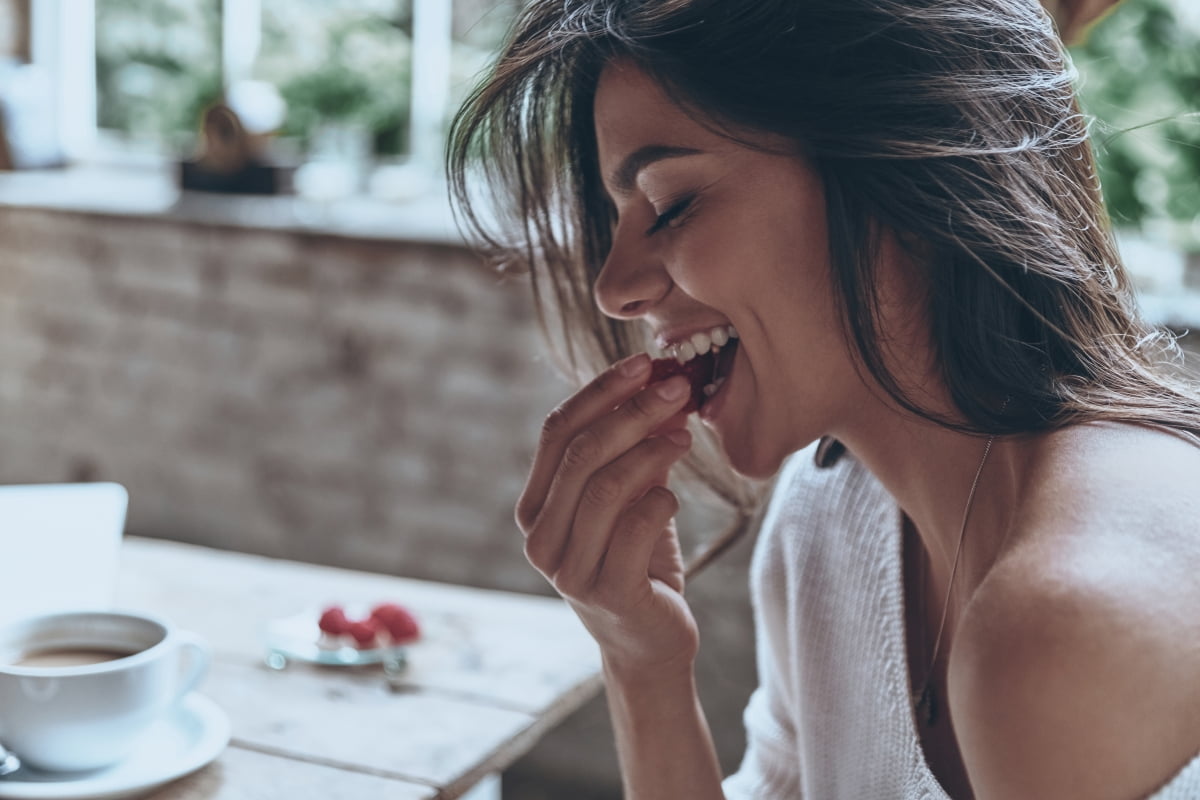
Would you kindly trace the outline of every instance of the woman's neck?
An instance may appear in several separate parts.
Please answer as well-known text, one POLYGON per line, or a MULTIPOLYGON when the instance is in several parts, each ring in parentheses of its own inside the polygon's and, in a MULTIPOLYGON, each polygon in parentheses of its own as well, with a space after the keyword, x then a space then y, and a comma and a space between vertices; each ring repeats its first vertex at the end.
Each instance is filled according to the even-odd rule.
POLYGON ((1024 447, 1019 439, 995 439, 981 468, 988 438, 952 431, 906 413, 893 410, 871 415, 870 421, 838 434, 838 438, 881 482, 913 523, 931 562, 930 584, 944 597, 961 537, 963 543, 953 596, 965 603, 994 563, 1003 546, 1020 504, 1019 489, 1024 447), (965 533, 963 527, 964 513, 977 473, 978 480, 965 533))

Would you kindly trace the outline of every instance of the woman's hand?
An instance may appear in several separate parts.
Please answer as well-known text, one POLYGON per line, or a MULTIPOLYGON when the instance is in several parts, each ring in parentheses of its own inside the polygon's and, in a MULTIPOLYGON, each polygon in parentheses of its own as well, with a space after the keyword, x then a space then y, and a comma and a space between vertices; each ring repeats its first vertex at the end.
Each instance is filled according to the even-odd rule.
POLYGON ((672 519, 679 507, 676 496, 664 486, 670 467, 688 451, 692 442, 680 413, 691 390, 682 376, 646 386, 651 359, 642 353, 614 365, 548 415, 529 478, 516 507, 516 521, 526 537, 526 557, 570 603, 599 644, 609 669, 633 675, 644 669, 689 670, 699 645, 695 621, 683 598, 683 563, 672 519))

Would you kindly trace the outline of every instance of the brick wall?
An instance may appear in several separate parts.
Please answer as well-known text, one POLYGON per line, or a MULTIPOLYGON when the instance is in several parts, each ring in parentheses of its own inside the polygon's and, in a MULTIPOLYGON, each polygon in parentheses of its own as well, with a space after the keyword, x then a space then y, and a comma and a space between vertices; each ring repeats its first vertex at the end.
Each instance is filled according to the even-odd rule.
MULTIPOLYGON (((525 562, 511 516, 543 415, 569 390, 547 365, 522 283, 502 283, 461 248, 52 211, 3 209, 0 223, 0 483, 105 479, 121 482, 131 491, 128 532, 242 551, 500 589, 549 593, 542 579, 525 562)), ((743 745, 740 712, 753 683, 752 645, 744 573, 748 542, 689 591, 706 634, 700 681, 724 762, 732 769, 743 745)), ((518 766, 518 772, 575 776, 615 793, 616 766, 603 704, 596 701, 518 766)))
POLYGON ((511 505, 542 410, 562 391, 542 360, 520 286, 502 286, 469 255, 456 249, 17 210, 0 218, 5 253, 0 278, 0 350, 4 361, 0 480, 8 482, 102 478, 124 482, 131 491, 129 531, 278 556, 520 590, 535 588, 525 570, 503 568, 509 559, 466 557, 484 547, 510 554, 511 505))

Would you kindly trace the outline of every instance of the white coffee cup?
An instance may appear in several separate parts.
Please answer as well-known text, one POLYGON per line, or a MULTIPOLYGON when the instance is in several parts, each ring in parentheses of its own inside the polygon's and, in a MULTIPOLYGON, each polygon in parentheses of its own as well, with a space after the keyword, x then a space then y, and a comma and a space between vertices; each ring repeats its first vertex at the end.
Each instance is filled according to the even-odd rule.
POLYGON ((167 714, 188 693, 196 687, 207 671, 210 658, 208 645, 193 634, 176 629, 165 620, 139 612, 78 611, 45 615, 12 622, 0 627, 0 741, 31 767, 51 771, 90 771, 117 763, 131 753, 150 725, 167 714))

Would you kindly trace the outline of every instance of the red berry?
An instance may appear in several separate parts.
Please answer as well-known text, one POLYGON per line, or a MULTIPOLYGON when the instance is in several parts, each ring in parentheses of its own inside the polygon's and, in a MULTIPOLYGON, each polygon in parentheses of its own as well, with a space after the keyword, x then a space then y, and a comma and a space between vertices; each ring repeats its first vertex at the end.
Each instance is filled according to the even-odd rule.
POLYGON ((652 360, 652 370, 648 383, 656 383, 677 375, 682 375, 687 378, 691 387, 691 397, 681 411, 688 413, 697 410, 707 398, 704 393, 704 387, 713 380, 713 358, 706 354, 695 357, 686 363, 681 365, 675 358, 663 358, 652 360))
POLYGON ((409 642, 419 637, 420 633, 419 625, 413 615, 404 607, 398 604, 389 602, 376 605, 372 610, 370 620, 380 632, 386 631, 395 643, 409 642))
POLYGON ((415 640, 420 637, 420 628, 414 616, 408 611, 402 607, 397 606, 387 614, 383 620, 389 634, 396 643, 403 643, 415 640))
POLYGON ((405 613, 403 608, 395 603, 382 603, 375 606, 372 610, 370 615, 371 619, 383 622, 392 617, 398 612, 405 613))
POLYGON ((364 621, 356 621, 349 624, 348 632, 355 640, 358 647, 362 648, 372 646, 376 639, 376 631, 373 626, 364 621))
POLYGON ((320 618, 319 625, 320 630, 331 635, 339 635, 348 632, 350 623, 346 616, 343 607, 335 605, 325 609, 320 618))

